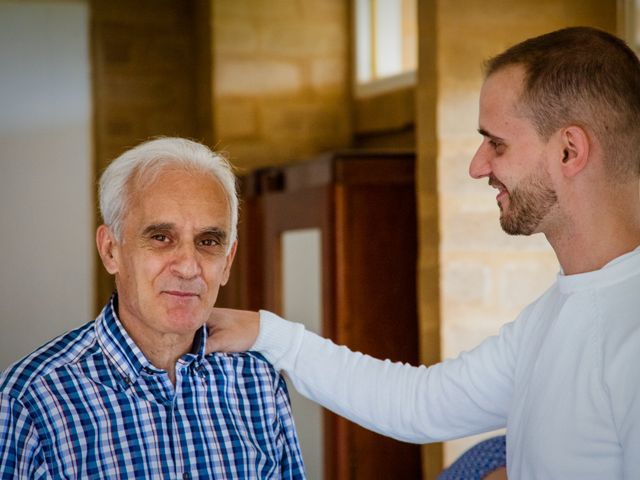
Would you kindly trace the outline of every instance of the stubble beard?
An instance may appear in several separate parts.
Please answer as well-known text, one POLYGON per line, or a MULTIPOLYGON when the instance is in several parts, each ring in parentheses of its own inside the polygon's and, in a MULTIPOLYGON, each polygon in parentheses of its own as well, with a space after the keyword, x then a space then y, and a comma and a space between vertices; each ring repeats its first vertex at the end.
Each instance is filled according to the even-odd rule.
POLYGON ((509 235, 523 235, 527 236, 537 232, 540 224, 552 208, 556 205, 558 200, 556 192, 551 186, 551 180, 548 172, 542 168, 520 181, 518 186, 509 192, 509 206, 506 212, 501 204, 499 205, 501 213, 500 220, 502 229, 509 235))

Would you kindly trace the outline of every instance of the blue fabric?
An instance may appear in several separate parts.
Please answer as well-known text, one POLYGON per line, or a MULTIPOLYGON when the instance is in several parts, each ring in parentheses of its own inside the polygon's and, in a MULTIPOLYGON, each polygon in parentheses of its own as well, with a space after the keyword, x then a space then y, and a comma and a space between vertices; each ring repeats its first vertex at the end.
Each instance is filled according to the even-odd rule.
POLYGON ((474 446, 461 455, 453 464, 439 475, 438 480, 480 480, 493 471, 500 467, 506 466, 506 441, 505 436, 498 436, 483 441, 474 446))
POLYGON ((0 478, 101 478, 225 478, 293 479, 304 478, 303 464, 290 409, 285 381, 262 356, 256 353, 205 355, 206 327, 197 332, 194 352, 184 355, 177 363, 175 389, 165 371, 154 368, 127 334, 117 317, 114 296, 96 320, 53 340, 11 367, 0 377, 0 478))

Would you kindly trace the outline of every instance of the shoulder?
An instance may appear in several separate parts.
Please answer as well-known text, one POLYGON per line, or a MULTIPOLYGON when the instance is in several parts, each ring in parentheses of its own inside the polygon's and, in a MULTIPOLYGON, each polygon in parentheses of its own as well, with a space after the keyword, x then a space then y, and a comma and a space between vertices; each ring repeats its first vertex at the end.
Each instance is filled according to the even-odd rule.
POLYGON ((594 350, 594 362, 598 370, 604 390, 612 401, 626 403, 640 394, 640 371, 637 367, 638 358, 640 358, 640 273, 619 280, 614 283, 593 289, 590 296, 583 298, 585 304, 579 312, 583 314, 576 318, 578 324, 583 323, 582 327, 591 331, 594 350))
POLYGON ((251 351, 243 353, 247 357, 251 359, 251 361, 264 367, 275 372, 275 369, 271 363, 260 353, 256 351, 251 351))
POLYGON ((260 353, 256 351, 248 351, 246 352, 226 353, 216 352, 207 354, 205 358, 210 362, 219 362, 221 361, 240 364, 253 365, 268 369, 275 370, 272 364, 260 353))
POLYGON ((608 287, 594 290, 593 302, 594 316, 597 322, 598 332, 602 342, 605 358, 614 355, 624 354, 625 350, 630 348, 640 356, 640 273, 608 287))
POLYGON ((284 381, 282 377, 275 368, 261 353, 254 351, 231 353, 213 353, 206 356, 207 361, 216 369, 220 369, 234 374, 235 376, 248 378, 249 377, 264 379, 268 379, 274 387, 279 385, 284 381))
POLYGON ((30 386, 39 379, 48 376, 53 372, 70 364, 78 362, 95 343, 94 327, 94 320, 80 327, 53 339, 37 349, 33 352, 10 366, 0 375, 0 393, 19 399, 30 386))

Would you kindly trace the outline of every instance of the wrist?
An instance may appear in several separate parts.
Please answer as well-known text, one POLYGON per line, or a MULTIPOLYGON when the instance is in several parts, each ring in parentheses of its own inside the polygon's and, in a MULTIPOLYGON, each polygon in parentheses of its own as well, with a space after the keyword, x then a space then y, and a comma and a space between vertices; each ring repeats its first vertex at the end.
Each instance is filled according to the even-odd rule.
POLYGON ((259 310, 260 321, 258 337, 251 349, 259 352, 279 370, 285 370, 293 366, 305 330, 303 325, 285 320, 273 313, 265 310, 259 310))

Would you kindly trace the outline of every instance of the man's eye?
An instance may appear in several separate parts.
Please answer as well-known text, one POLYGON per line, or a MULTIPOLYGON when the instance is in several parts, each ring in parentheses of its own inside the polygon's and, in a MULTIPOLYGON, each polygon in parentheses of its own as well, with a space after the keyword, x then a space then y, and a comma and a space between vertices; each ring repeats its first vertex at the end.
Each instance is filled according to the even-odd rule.
POLYGON ((502 143, 498 142, 494 140, 489 140, 489 143, 496 152, 496 153, 501 154, 503 153, 505 149, 505 145, 502 143))
POLYGON ((168 238, 166 235, 162 234, 156 234, 151 237, 154 240, 161 242, 165 242, 169 239, 168 238))
POLYGON ((201 245, 207 247, 215 246, 219 245, 219 242, 214 239, 205 239, 201 241, 201 245))

